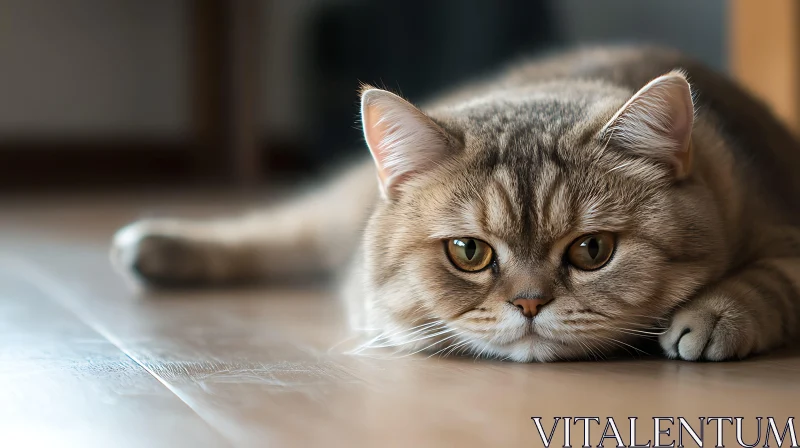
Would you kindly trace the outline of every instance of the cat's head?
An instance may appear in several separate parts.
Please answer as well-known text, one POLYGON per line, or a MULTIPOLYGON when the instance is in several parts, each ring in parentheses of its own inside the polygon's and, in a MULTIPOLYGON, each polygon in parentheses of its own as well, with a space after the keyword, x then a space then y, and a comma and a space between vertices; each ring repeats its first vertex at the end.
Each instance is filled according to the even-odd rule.
POLYGON ((383 197, 368 225, 364 250, 372 321, 387 331, 383 340, 411 351, 468 352, 521 361, 579 358, 621 347, 633 336, 642 335, 707 280, 715 260, 722 256, 717 213, 708 189, 692 174, 694 108, 689 84, 681 72, 658 77, 635 94, 600 82, 552 82, 525 90, 501 91, 424 113, 405 100, 384 90, 365 88, 362 93, 362 117, 366 140, 376 164, 383 197))

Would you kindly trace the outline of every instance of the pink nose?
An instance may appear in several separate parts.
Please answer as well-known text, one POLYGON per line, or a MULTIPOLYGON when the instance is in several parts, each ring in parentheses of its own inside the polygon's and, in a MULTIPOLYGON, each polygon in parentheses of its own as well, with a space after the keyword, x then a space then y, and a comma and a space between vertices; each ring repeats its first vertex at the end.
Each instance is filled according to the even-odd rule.
POLYGON ((520 310, 525 317, 530 318, 534 317, 538 312, 539 308, 549 302, 549 299, 543 298, 518 298, 512 301, 513 305, 520 309, 520 310))

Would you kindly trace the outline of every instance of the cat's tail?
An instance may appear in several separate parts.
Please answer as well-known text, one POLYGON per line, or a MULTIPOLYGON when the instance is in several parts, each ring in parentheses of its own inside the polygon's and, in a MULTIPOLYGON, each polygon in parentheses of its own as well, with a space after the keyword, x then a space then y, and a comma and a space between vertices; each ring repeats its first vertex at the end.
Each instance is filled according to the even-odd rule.
POLYGON ((362 229, 378 194, 376 175, 372 163, 366 161, 346 171, 332 181, 305 195, 264 210, 242 216, 204 221, 173 219, 151 219, 135 222, 119 230, 114 237, 111 252, 112 262, 118 270, 128 273, 148 284, 162 286, 242 282, 260 280, 295 278, 330 271, 345 263, 358 245, 362 229))

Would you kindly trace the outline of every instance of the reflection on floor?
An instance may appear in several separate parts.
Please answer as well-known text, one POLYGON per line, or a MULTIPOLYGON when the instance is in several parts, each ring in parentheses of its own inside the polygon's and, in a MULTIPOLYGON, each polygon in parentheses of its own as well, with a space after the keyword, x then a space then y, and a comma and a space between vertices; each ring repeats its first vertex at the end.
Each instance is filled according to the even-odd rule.
MULTIPOLYGON (((800 354, 785 352, 738 363, 698 364, 651 359, 632 359, 609 362, 521 365, 460 359, 348 355, 345 347, 354 342, 345 327, 342 308, 325 288, 223 290, 148 294, 138 291, 111 271, 105 247, 114 228, 148 210, 174 210, 182 214, 199 215, 244 207, 248 202, 176 198, 177 208, 162 199, 42 199, 4 204, 0 209, 0 398, 0 446, 165 447, 274 446, 543 446, 531 416, 542 416, 547 433, 555 416, 615 417, 627 442, 628 417, 681 416, 695 423, 698 416, 745 416, 745 431, 755 431, 755 416, 772 416, 783 420, 793 415, 800 392, 800 354)), ((582 445, 581 423, 573 428, 572 446, 582 445)), ((642 429, 640 444, 653 437, 651 422, 642 429)), ((594 430, 591 444, 597 445, 603 426, 594 430)), ((734 429, 724 434, 735 445, 734 429)))

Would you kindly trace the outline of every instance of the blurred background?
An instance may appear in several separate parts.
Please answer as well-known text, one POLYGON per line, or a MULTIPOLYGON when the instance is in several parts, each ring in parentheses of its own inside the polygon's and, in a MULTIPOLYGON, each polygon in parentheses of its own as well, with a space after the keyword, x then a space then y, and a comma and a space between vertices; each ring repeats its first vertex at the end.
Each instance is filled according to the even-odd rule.
POLYGON ((361 80, 399 91, 416 102, 435 91, 490 71, 510 60, 557 46, 604 42, 647 42, 673 46, 734 77, 767 101, 791 127, 798 129, 800 69, 800 8, 795 0, 673 0, 666 2, 631 0, 409 0, 405 1, 347 0, 0 0, 0 192, 135 189, 171 187, 250 187, 310 177, 364 151, 357 125, 357 90, 361 80))

